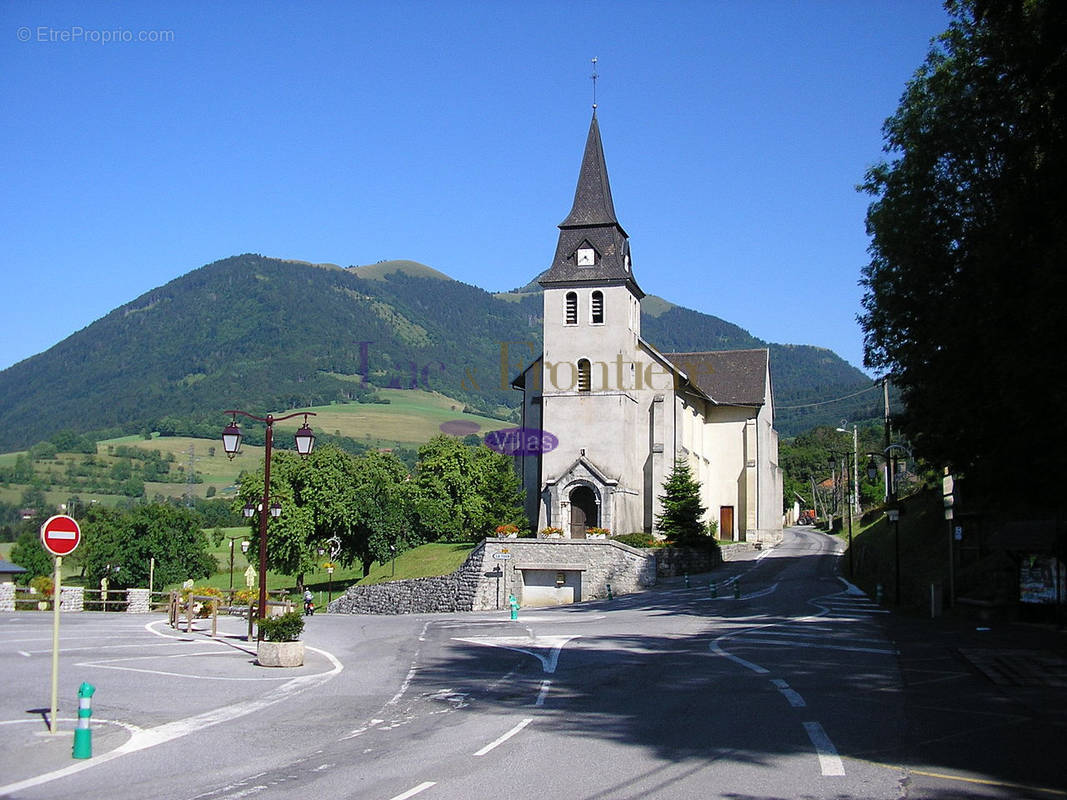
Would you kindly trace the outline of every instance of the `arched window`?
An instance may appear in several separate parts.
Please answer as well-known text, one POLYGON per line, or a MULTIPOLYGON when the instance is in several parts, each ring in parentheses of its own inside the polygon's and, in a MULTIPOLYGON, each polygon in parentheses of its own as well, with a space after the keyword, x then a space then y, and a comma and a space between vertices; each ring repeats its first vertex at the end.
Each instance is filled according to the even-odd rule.
POLYGON ((591 391, 591 365, 589 360, 584 358, 577 361, 578 375, 578 392, 587 393, 591 391))
POLYGON ((578 300, 576 292, 567 292, 565 300, 565 324, 572 325, 576 325, 578 321, 578 300))
POLYGON ((593 324, 602 324, 604 321, 604 304, 603 293, 598 290, 592 292, 591 303, 591 320, 593 324))

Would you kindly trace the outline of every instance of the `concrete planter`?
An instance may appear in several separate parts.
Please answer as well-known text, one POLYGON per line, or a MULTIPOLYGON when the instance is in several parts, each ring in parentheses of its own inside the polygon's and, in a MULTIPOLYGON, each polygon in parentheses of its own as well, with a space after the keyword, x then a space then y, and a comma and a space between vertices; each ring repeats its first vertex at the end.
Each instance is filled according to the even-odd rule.
POLYGON ((259 665, 267 667, 298 667, 303 665, 304 659, 304 645, 303 641, 285 642, 264 641, 258 642, 257 659, 259 665))

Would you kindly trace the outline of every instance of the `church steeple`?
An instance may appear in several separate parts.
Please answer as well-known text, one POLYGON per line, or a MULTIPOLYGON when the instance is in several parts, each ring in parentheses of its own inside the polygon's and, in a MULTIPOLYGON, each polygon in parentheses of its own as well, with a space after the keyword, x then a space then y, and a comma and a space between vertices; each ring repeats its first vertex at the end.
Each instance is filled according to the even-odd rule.
POLYGON ((571 211, 559 226, 560 234, 552 265, 539 282, 544 287, 561 284, 585 283, 614 284, 625 283, 638 298, 645 296, 633 279, 627 234, 617 219, 612 198, 597 117, 594 110, 589 130, 571 211))
POLYGON ((566 219, 559 226, 560 228, 575 227, 582 227, 590 225, 619 225, 614 209, 597 117, 594 111, 589 130, 572 208, 566 219))

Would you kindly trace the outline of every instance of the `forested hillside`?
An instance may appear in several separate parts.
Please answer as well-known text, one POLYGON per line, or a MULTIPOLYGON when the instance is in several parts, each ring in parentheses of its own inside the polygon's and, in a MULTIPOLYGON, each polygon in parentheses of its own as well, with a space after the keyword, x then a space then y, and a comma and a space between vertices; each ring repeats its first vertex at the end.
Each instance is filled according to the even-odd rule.
MULTIPOLYGON (((420 388, 443 393, 489 415, 508 419, 520 398, 506 383, 523 366, 523 352, 536 352, 541 344, 541 294, 521 291, 497 296, 408 261, 350 269, 244 254, 208 264, 139 297, 40 354, 0 372, 0 451, 24 448, 63 430, 114 435, 160 429, 164 420, 218 428, 222 410, 236 406, 265 412, 337 402, 376 402, 376 388, 420 388), (501 344, 508 343, 510 363, 501 363, 501 344)), ((777 402, 783 405, 822 401, 867 387, 870 380, 829 351, 805 346, 769 345, 777 402)), ((728 322, 650 297, 645 299, 644 337, 664 351, 750 348, 768 345, 728 322)), ((856 413, 837 406, 808 416, 803 427, 833 418, 860 419, 856 413)), ((779 428, 787 435, 793 426, 788 411, 779 415, 779 428)), ((877 392, 858 398, 876 405, 877 392)))

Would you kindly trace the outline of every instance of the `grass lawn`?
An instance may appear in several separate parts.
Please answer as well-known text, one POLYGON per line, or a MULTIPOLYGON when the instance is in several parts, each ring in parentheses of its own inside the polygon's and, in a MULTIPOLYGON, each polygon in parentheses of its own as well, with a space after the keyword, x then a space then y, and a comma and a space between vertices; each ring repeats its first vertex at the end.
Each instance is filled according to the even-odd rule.
MULTIPOLYGON (((362 569, 357 564, 349 568, 337 567, 332 576, 333 596, 337 596, 349 585, 356 583, 368 584, 419 577, 427 577, 450 573, 461 565, 475 545, 471 543, 431 543, 406 551, 396 557, 394 578, 392 561, 374 565, 366 579, 362 580, 362 569)), ((196 581, 197 585, 213 586, 227 591, 230 586, 229 557, 229 537, 240 537, 234 539, 234 570, 233 585, 236 590, 246 586, 244 573, 250 563, 239 547, 241 538, 248 538, 249 529, 245 526, 222 528, 225 538, 217 547, 211 542, 212 528, 203 531, 209 542, 208 552, 215 557, 221 569, 209 578, 196 581)), ((325 569, 305 573, 305 583, 317 592, 327 592, 331 582, 325 569)), ((293 588, 297 577, 268 571, 267 585, 269 590, 293 588)), ((178 588, 171 585, 165 589, 178 588)))
MULTIPOLYGON (((479 424, 482 432, 510 427, 512 423, 462 412, 464 403, 435 393, 418 390, 380 389, 377 394, 389 400, 389 404, 370 404, 352 403, 306 408, 318 416, 308 421, 313 430, 346 436, 376 446, 399 444, 410 446, 421 445, 440 432, 439 424, 458 419, 479 424)), ((276 424, 283 441, 287 441, 303 421, 302 416, 276 424)))

